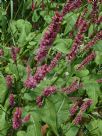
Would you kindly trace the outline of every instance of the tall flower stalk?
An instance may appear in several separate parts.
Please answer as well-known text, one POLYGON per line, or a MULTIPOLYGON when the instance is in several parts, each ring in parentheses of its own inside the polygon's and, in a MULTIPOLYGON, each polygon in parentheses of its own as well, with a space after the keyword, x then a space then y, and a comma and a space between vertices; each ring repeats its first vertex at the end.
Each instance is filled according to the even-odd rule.
POLYGON ((61 26, 62 18, 63 18, 61 14, 58 12, 56 12, 54 17, 53 18, 51 23, 48 27, 48 28, 44 34, 44 35, 40 43, 40 46, 38 50, 36 58, 37 62, 41 62, 46 56, 48 52, 49 49, 53 43, 56 37, 58 32, 59 32, 61 26))
POLYGON ((80 8, 81 4, 82 4, 82 0, 67 0, 66 5, 65 3, 64 7, 62 11, 62 14, 65 15, 70 12, 78 8, 80 8))

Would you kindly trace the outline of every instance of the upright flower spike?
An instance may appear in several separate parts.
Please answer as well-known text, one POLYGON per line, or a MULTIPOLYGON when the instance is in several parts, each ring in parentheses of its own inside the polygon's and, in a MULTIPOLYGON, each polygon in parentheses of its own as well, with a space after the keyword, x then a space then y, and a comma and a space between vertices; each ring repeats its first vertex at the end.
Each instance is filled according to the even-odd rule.
POLYGON ((25 116, 22 120, 23 123, 25 123, 29 121, 30 119, 30 114, 29 114, 25 116))
POLYGON ((70 12, 78 8, 80 8, 81 4, 82 4, 82 0, 67 0, 67 1, 62 11, 62 14, 65 15, 70 12))
POLYGON ((17 56, 18 52, 19 54, 20 48, 14 47, 12 47, 11 50, 11 56, 14 62, 16 62, 17 56))
POLYGON ((9 103, 11 107, 14 107, 15 103, 15 101, 14 94, 10 94, 9 99, 9 103))
POLYGON ((70 53, 69 54, 68 53, 66 57, 69 62, 70 60, 70 62, 74 60, 77 54, 79 48, 82 42, 84 37, 84 33, 85 33, 88 27, 88 23, 84 20, 80 20, 83 22, 81 22, 81 26, 80 26, 78 31, 79 31, 74 40, 70 53))
POLYGON ((40 67, 38 67, 36 72, 34 76, 33 75, 33 79, 38 83, 36 84, 40 83, 41 80, 43 80, 47 73, 47 65, 45 65, 47 64, 43 65, 40 67))
POLYGON ((102 79, 98 79, 97 82, 98 83, 102 83, 102 79))
POLYGON ((96 56, 95 52, 93 52, 87 56, 81 63, 78 67, 77 70, 80 70, 91 61, 96 57, 96 56))
POLYGON ((4 54, 4 53, 3 49, 0 49, 0 56, 1 58, 4 54))
POLYGON ((27 89, 31 89, 36 87, 37 83, 35 79, 34 80, 33 76, 29 75, 31 76, 28 76, 26 82, 25 80, 24 85, 27 89))
POLYGON ((56 87, 55 86, 51 86, 46 88, 43 90, 43 96, 47 97, 56 92, 56 87))
POLYGON ((93 102, 92 99, 89 99, 84 102, 83 103, 80 108, 80 112, 85 112, 90 106, 90 104, 91 106, 93 102))
POLYGON ((35 9, 35 5, 34 0, 32 0, 32 3, 31 8, 33 12, 35 9))
POLYGON ((13 79, 12 75, 7 75, 6 78, 6 83, 8 88, 10 89, 12 87, 13 83, 13 79))
POLYGON ((79 106, 78 108, 78 102, 77 102, 73 104, 69 111, 70 111, 71 116, 74 116, 78 110, 79 106))
POLYGON ((38 96, 36 99, 36 104, 37 104, 39 108, 43 105, 43 97, 42 96, 38 96))
POLYGON ((83 50, 84 51, 88 50, 92 47, 93 47, 95 43, 99 40, 102 40, 102 30, 101 30, 98 32, 97 33, 90 42, 88 42, 83 50))
POLYGON ((102 23, 102 16, 100 16, 97 21, 97 25, 98 24, 102 23))
POLYGON ((47 54, 49 49, 54 41, 56 37, 58 32, 59 32, 62 20, 62 15, 60 13, 56 12, 54 17, 53 18, 53 19, 47 30, 44 35, 40 43, 40 46, 38 50, 37 55, 35 59, 39 62, 43 60, 46 56, 47 54))
POLYGON ((80 111, 75 118, 72 123, 75 125, 79 125, 82 120, 82 113, 80 111))
POLYGON ((63 88, 63 92, 68 93, 66 94, 70 94, 76 91, 80 88, 80 84, 79 84, 78 80, 77 80, 72 83, 72 84, 65 88, 63 88))
POLYGON ((48 72, 50 72, 57 64, 62 55, 61 53, 57 53, 53 60, 51 62, 47 69, 48 72))
POLYGON ((20 128, 22 124, 22 120, 21 117, 22 113, 22 109, 18 107, 17 106, 16 110, 13 115, 13 121, 12 119, 13 123, 13 128, 16 129, 20 128))
POLYGON ((92 12, 91 13, 92 22, 95 23, 97 22, 98 18, 98 14, 99 10, 98 3, 99 0, 93 0, 92 12))

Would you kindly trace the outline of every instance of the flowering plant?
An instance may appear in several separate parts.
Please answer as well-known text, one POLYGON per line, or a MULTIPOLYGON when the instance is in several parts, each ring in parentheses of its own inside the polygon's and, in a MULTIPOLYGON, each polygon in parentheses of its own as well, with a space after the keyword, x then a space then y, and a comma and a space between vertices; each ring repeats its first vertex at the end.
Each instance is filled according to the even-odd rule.
POLYGON ((89 136, 93 135, 100 136, 102 135, 102 94, 102 0, 26 0, 18 1, 20 0, 12 1, 14 0, 7 1, 1 0, 0 3, 0 97, 0 136, 82 136, 89 136))

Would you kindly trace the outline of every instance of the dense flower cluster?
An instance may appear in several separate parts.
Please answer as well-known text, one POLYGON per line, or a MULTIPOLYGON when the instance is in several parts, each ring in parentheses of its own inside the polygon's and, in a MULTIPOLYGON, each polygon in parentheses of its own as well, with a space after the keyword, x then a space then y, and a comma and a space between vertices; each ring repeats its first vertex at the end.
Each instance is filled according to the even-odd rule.
POLYGON ((87 56, 81 63, 78 67, 77 70, 80 70, 91 61, 95 58, 96 55, 95 52, 93 52, 87 56))
POLYGON ((51 62, 47 69, 48 73, 49 72, 56 66, 58 62, 61 57, 62 54, 61 53, 57 53, 53 60, 51 62))
POLYGON ((17 55, 20 51, 20 48, 14 47, 12 47, 11 50, 11 56, 14 62, 16 62, 17 56, 17 55))
POLYGON ((37 54, 36 59, 38 62, 45 58, 45 57, 47 54, 49 49, 56 37, 58 32, 59 32, 62 20, 62 15, 60 13, 56 12, 54 17, 53 18, 53 19, 50 25, 44 35, 40 43, 40 46, 37 54))
POLYGON ((40 83, 41 80, 43 80, 47 73, 47 64, 43 65, 42 66, 37 68, 36 72, 33 78, 34 78, 34 80, 38 83, 40 83))
POLYGON ((86 8, 81 15, 79 15, 75 24, 75 26, 78 30, 80 27, 83 23, 85 16, 87 12, 87 8, 86 8))
POLYGON ((98 40, 102 40, 102 30, 101 30, 98 32, 97 33, 90 42, 88 42, 83 50, 85 51, 89 49, 94 46, 94 45, 98 40))
POLYGON ((36 104, 39 106, 37 107, 41 107, 43 104, 43 97, 47 97, 51 95, 56 92, 56 87, 54 86, 50 86, 46 88, 42 91, 42 95, 37 97, 36 100, 36 104))
POLYGON ((80 108, 81 113, 82 112, 85 112, 86 111, 89 106, 90 108, 90 104, 91 106, 93 102, 92 99, 89 99, 84 102, 83 103, 80 108))
POLYGON ((80 110, 77 115, 73 121, 74 126, 75 125, 78 125, 82 120, 83 114, 92 104, 93 103, 92 99, 89 99, 84 102, 83 103, 80 108, 80 110))
POLYGON ((98 83, 102 83, 102 79, 98 79, 97 81, 98 83))
POLYGON ((8 88, 11 88, 13 84, 13 79, 12 75, 7 75, 6 78, 6 83, 8 88))
POLYGON ((70 111, 71 116, 74 116, 78 110, 79 106, 78 108, 78 102, 74 103, 76 104, 73 104, 69 111, 70 111))
POLYGON ((13 115, 13 128, 15 129, 19 129, 17 128, 21 127, 22 123, 21 114, 22 116, 22 109, 18 107, 17 106, 16 110, 13 115))
POLYGON ((38 96, 36 99, 36 103, 40 108, 43 104, 43 97, 42 96, 38 96))
POLYGON ((29 121, 30 119, 30 114, 26 115, 22 120, 22 123, 25 123, 29 121))
POLYGON ((15 112, 13 114, 13 119, 12 120, 13 124, 13 128, 16 129, 20 128, 22 125, 22 123, 25 123, 29 121, 30 119, 30 114, 26 115, 22 120, 22 109, 19 107, 17 107, 15 112))
POLYGON ((34 80, 34 77, 30 75, 24 83, 24 86, 29 89, 35 88, 37 84, 36 80, 34 80))
POLYGON ((24 86, 29 89, 35 88, 36 87, 38 83, 40 83, 41 80, 43 80, 47 73, 47 65, 45 65, 47 64, 43 65, 40 67, 38 67, 34 76, 31 76, 31 75, 26 78, 28 79, 24 82, 24 86))
POLYGON ((82 113, 79 112, 73 121, 74 126, 75 125, 78 125, 82 120, 82 113))
POLYGON ((83 19, 82 18, 80 24, 81 22, 81 26, 79 27, 79 31, 75 38, 70 52, 69 53, 68 55, 67 53, 67 60, 71 61, 74 60, 77 54, 79 48, 82 42, 84 37, 84 33, 85 33, 88 27, 88 23, 83 19))
POLYGON ((4 53, 3 49, 0 49, 0 56, 1 58, 4 54, 4 53))
POLYGON ((43 96, 47 97, 56 92, 56 87, 55 86, 51 86, 46 88, 43 90, 43 96))
POLYGON ((14 107, 15 103, 15 101, 14 94, 11 93, 9 97, 9 102, 11 107, 14 107))
POLYGON ((80 85, 78 80, 75 81, 69 86, 65 88, 63 88, 63 92, 68 93, 66 94, 70 94, 76 91, 80 88, 80 85))
POLYGON ((98 10, 99 12, 98 7, 98 0, 94 0, 93 3, 92 11, 91 14, 92 22, 95 23, 97 22, 98 18, 98 10))
POLYGON ((82 0, 67 0, 67 1, 64 7, 62 12, 64 16, 65 15, 67 14, 67 13, 72 11, 80 7, 82 3, 82 0))

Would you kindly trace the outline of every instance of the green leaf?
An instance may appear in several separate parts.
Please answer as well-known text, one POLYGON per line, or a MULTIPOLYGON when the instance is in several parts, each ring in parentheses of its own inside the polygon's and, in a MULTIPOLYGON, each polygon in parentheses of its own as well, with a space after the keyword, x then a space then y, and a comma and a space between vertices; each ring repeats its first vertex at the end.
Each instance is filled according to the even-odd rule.
POLYGON ((95 51, 99 51, 102 52, 102 40, 98 40, 100 41, 96 41, 98 42, 95 44, 93 48, 95 51))
POLYGON ((5 79, 3 75, 2 74, 1 72, 0 75, 0 103, 2 103, 5 98, 5 96, 7 92, 6 80, 5 79))
POLYGON ((95 119, 93 120, 89 123, 86 125, 86 126, 90 133, 97 136, 101 136, 102 134, 102 120, 98 119, 97 120, 95 119))
POLYGON ((19 131, 17 134, 17 136, 26 136, 26 132, 24 131, 19 131))
POLYGON ((51 127, 53 132, 58 136, 57 128, 56 119, 56 113, 54 104, 49 100, 47 98, 45 101, 45 104, 43 108, 39 110, 41 117, 44 122, 48 124, 48 126, 50 126, 51 127))
POLYGON ((39 19, 40 18, 36 10, 35 9, 33 13, 32 20, 33 22, 37 22, 39 19))
POLYGON ((84 86, 89 97, 90 98, 93 100, 93 108, 94 108, 98 101, 98 98, 100 94, 100 88, 97 82, 92 80, 87 80, 89 81, 84 82, 84 86))
POLYGON ((59 93, 56 94, 50 98, 53 103, 54 103, 57 115, 57 123, 59 126, 66 121, 69 117, 69 110, 68 112, 69 106, 69 102, 68 98, 67 98, 63 95, 59 93), (63 115, 65 116, 62 116, 63 115))
POLYGON ((6 120, 6 110, 1 104, 0 107, 0 124, 3 124, 1 125, 0 126, 0 130, 2 130, 2 134, 5 135, 6 135, 8 129, 6 128, 8 128, 8 124, 6 120))
POLYGON ((36 117, 32 112, 31 114, 31 118, 30 119, 32 124, 27 127, 27 136, 42 136, 41 133, 41 129, 40 125, 39 120, 38 121, 36 117))
POLYGON ((85 69, 78 71, 78 70, 75 72, 76 76, 80 77, 84 77, 88 75, 89 73, 90 72, 86 69, 85 69))
POLYGON ((100 64, 102 64, 102 52, 96 51, 96 56, 95 61, 97 65, 100 64))
POLYGON ((72 29, 76 21, 77 17, 77 15, 76 14, 72 14, 70 17, 66 17, 65 19, 67 23, 67 24, 64 31, 64 35, 68 34, 72 29))
POLYGON ((72 39, 56 39, 56 41, 54 43, 54 49, 56 49, 61 52, 66 54, 67 52, 68 54, 68 49, 69 49, 72 43, 72 39))
POLYGON ((74 126, 72 126, 67 132, 65 135, 66 136, 76 136, 78 132, 79 128, 74 126))
POLYGON ((94 29, 94 25, 92 24, 91 24, 88 31, 88 36, 91 36, 93 33, 94 29))

